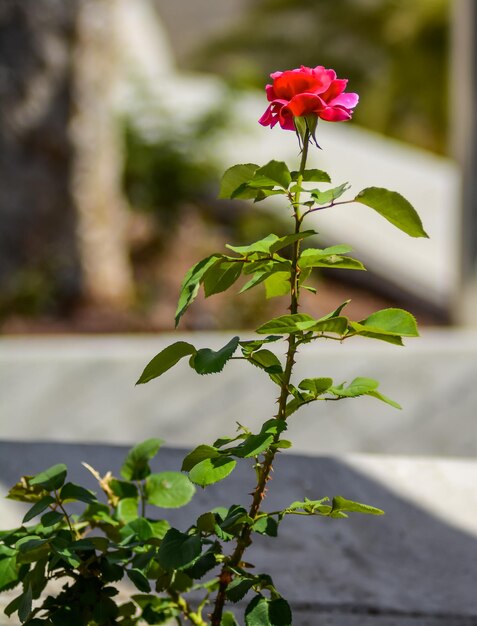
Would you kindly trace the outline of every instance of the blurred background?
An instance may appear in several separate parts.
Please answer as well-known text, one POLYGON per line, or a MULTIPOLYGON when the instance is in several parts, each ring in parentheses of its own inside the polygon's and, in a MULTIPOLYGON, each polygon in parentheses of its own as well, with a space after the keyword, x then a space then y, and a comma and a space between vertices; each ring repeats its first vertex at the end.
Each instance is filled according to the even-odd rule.
MULTIPOLYGON (((319 124, 318 137, 322 150, 313 150, 311 165, 330 171, 336 185, 349 180, 355 193, 369 185, 386 186, 405 195, 415 205, 431 238, 428 241, 410 239, 361 206, 337 210, 309 225, 320 232, 318 244, 350 243, 369 272, 329 271, 316 276, 318 295, 304 294, 304 308, 317 316, 328 312, 351 296, 350 315, 359 320, 379 308, 401 306, 414 312, 427 339, 405 359, 400 356, 399 377, 391 365, 388 378, 398 390, 398 378, 409 378, 404 394, 414 409, 387 447, 396 452, 472 454, 476 445, 463 431, 457 444, 439 430, 440 443, 429 447, 425 436, 418 446, 407 428, 423 411, 433 412, 427 428, 435 430, 436 406, 443 422, 457 382, 468 390, 474 360, 476 226, 473 193, 474 4, 468 0, 4 0, 0 6, 0 359, 4 361, 1 437, 20 437, 27 426, 31 429, 30 406, 41 407, 41 423, 31 436, 107 438, 95 421, 93 402, 102 402, 113 416, 114 411, 137 412, 126 402, 110 406, 115 390, 132 383, 136 372, 166 339, 156 334, 170 332, 183 273, 200 258, 223 249, 224 243, 246 243, 269 233, 283 234, 289 230, 287 210, 272 200, 253 206, 245 202, 217 201, 220 173, 234 163, 280 158, 293 165, 299 161, 296 137, 279 129, 261 128, 256 121, 267 106, 263 89, 269 73, 301 65, 334 67, 339 76, 349 78, 349 90, 361 95, 352 124, 319 124), (79 433, 66 423, 45 431, 44 419, 58 425, 65 413, 59 397, 69 397, 68 413, 75 423, 91 424, 79 433), (99 386, 116 363, 129 361, 128 377, 110 380, 110 396, 99 386), (79 361, 87 373, 96 371, 97 392, 93 378, 80 380, 88 400, 71 381, 78 377, 79 361), (17 383, 18 377, 34 379, 36 387, 24 398, 17 383), (448 350, 453 350, 458 382, 448 372, 448 350), (82 334, 113 334, 112 340, 71 337, 82 334), (441 398, 428 409, 423 399, 440 390, 441 398), (60 376, 68 363, 73 369, 67 382, 60 376), (420 390, 415 390, 416 369, 420 377, 420 390), (96 355, 97 372, 88 360, 96 355)), ((257 289, 236 297, 220 294, 206 301, 201 295, 181 322, 181 332, 250 331, 286 306, 282 298, 268 300, 257 289)), ((369 370, 385 371, 390 358, 386 348, 358 344, 369 370)), ((382 436, 361 443, 352 438, 343 448, 357 451, 382 451, 382 436)), ((475 398, 460 393, 470 420, 475 398)), ((154 399, 141 389, 141 411, 154 399)), ((164 412, 184 416, 189 409, 169 408, 164 412)), ((134 436, 127 428, 116 435, 122 441, 134 436)), ((377 421, 388 408, 370 409, 377 421)))

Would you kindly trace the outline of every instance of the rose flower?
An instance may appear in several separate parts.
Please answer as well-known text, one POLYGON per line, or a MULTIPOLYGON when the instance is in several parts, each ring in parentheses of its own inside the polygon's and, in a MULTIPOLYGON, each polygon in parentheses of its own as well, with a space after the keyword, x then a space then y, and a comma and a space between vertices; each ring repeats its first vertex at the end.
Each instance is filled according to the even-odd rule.
POLYGON ((314 115, 324 120, 337 122, 349 120, 352 115, 352 109, 358 104, 359 96, 355 93, 348 93, 344 91, 348 81, 344 79, 338 79, 334 70, 319 66, 312 68, 303 66, 289 71, 272 73, 273 84, 267 84, 266 89, 267 97, 270 104, 258 122, 263 125, 272 127, 279 123, 282 129, 295 131, 294 117, 300 117, 314 115))

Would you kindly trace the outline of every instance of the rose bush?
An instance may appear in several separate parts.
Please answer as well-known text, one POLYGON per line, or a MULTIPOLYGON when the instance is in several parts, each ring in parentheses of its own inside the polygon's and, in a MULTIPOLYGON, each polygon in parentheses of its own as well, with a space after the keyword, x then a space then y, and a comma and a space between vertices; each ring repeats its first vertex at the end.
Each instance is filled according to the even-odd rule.
POLYGON ((312 68, 303 66, 292 70, 272 73, 273 84, 267 84, 266 89, 267 97, 270 104, 259 121, 262 125, 274 127, 278 122, 283 130, 295 130, 294 118, 312 115, 328 121, 345 121, 351 118, 353 108, 357 105, 359 98, 358 94, 345 92, 348 79, 338 79, 334 70, 319 66, 312 68))
MULTIPOLYGON (((253 338, 232 337, 219 351, 179 340, 165 347, 149 361, 137 382, 143 385, 161 376, 185 358, 198 375, 218 374, 233 358, 262 371, 276 388, 276 402, 270 415, 255 432, 238 422, 235 431, 208 444, 200 444, 185 456, 180 471, 153 473, 150 463, 164 443, 158 438, 149 439, 130 450, 117 478, 85 465, 98 481, 100 495, 67 480, 67 467, 59 463, 33 476, 28 471, 10 491, 8 497, 30 505, 19 527, 0 532, 0 592, 21 586, 21 592, 3 609, 9 617, 15 613, 24 626, 131 626, 173 623, 205 626, 293 626, 292 609, 268 573, 259 572, 246 554, 258 534, 276 538, 282 521, 291 516, 342 519, 351 514, 382 515, 382 509, 338 495, 329 498, 309 487, 290 503, 288 499, 267 511, 265 498, 278 453, 293 446, 285 434, 297 411, 313 403, 369 397, 399 409, 400 405, 380 392, 378 381, 362 375, 344 383, 326 376, 320 371, 300 380, 294 368, 300 346, 316 341, 345 341, 358 336, 401 346, 404 338, 418 336, 416 321, 409 312, 395 308, 376 311, 363 320, 353 320, 344 313, 349 299, 319 319, 301 311, 301 290, 317 291, 310 282, 313 271, 324 268, 364 271, 363 263, 347 254, 352 250, 344 244, 321 249, 312 245, 318 232, 303 225, 310 215, 352 203, 367 205, 396 227, 412 237, 428 237, 415 210, 399 193, 372 186, 345 200, 341 197, 350 190, 347 182, 331 188, 331 176, 318 168, 307 168, 308 148, 314 143, 317 118, 338 121, 349 119, 359 96, 344 92, 347 81, 336 78, 335 72, 320 66, 271 74, 275 83, 266 87, 270 106, 260 122, 296 131, 301 151, 299 170, 290 169, 284 161, 272 160, 262 166, 252 163, 233 165, 223 175, 219 196, 223 199, 245 198, 256 202, 280 195, 288 200, 294 226, 292 232, 279 235, 273 233, 248 245, 230 246, 197 262, 187 273, 179 293, 176 326, 203 287, 205 298, 222 293, 244 278, 240 293, 262 285, 266 298, 288 296, 287 313, 259 325, 253 338), (252 498, 242 505, 230 500, 226 489, 212 496, 222 498, 206 511, 201 502, 189 522, 180 517, 180 530, 152 511, 186 506, 198 487, 204 488, 227 479, 239 463, 248 463, 253 482, 245 489, 252 498), (136 589, 125 603, 114 584, 126 578, 136 589), (226 606, 243 600, 248 604, 237 618, 226 606), (68 512, 70 503, 76 503, 82 513, 68 512), (50 588, 52 579, 63 585, 50 588)), ((183 393, 189 391, 184 378, 183 393)), ((294 555, 299 560, 304 548, 294 555)))

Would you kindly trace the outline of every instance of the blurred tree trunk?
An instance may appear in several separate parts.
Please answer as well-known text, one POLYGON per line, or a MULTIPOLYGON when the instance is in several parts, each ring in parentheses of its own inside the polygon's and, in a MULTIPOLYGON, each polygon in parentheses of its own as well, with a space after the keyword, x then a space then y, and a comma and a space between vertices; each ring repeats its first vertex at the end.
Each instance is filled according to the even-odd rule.
POLYGON ((32 275, 39 277, 38 288, 48 290, 52 300, 63 305, 75 302, 81 297, 92 302, 122 307, 130 302, 132 295, 132 279, 124 233, 125 209, 120 187, 121 153, 112 113, 115 66, 113 27, 114 0, 0 0, 0 179, 0 300, 22 289, 22 282, 32 275))
POLYGON ((114 99, 118 76, 117 49, 114 24, 117 7, 116 0, 80 0, 73 57, 73 115, 71 121, 73 148, 72 177, 72 190, 77 210, 78 224, 78 243, 82 269, 85 294, 89 300, 102 304, 122 307, 132 303, 133 285, 125 237, 126 231, 127 210, 121 189, 122 153, 118 126, 114 114, 114 99))

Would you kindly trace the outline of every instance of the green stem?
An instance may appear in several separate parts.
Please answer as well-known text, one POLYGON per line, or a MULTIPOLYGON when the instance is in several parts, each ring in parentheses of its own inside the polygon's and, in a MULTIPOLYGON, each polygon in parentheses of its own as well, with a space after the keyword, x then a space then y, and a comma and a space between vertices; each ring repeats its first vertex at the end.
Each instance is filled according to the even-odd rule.
MULTIPOLYGON (((252 528, 249 524, 242 528, 234 552, 226 561, 219 576, 219 586, 211 619, 211 626, 220 626, 226 598, 226 591, 233 578, 230 568, 239 566, 242 560, 244 552, 251 543, 252 528)), ((270 478, 276 453, 275 445, 278 441, 281 434, 277 433, 261 465, 249 512, 250 518, 255 519, 258 514, 267 490, 266 486, 270 478)), ((278 402, 278 411, 275 417, 279 420, 286 420, 286 406, 289 395, 289 389, 297 348, 297 341, 294 334, 290 334, 287 339, 288 347, 286 355, 286 362, 281 384, 278 402)), ((300 252, 300 240, 293 243, 291 265, 292 265, 290 281, 290 304, 289 309, 292 314, 296 314, 299 306, 299 273, 298 260, 300 252)), ((307 159, 310 135, 307 129, 304 139, 301 159, 297 182, 298 188, 291 204, 294 210, 295 229, 293 234, 299 234, 302 220, 299 214, 300 187, 302 183, 307 159)))

